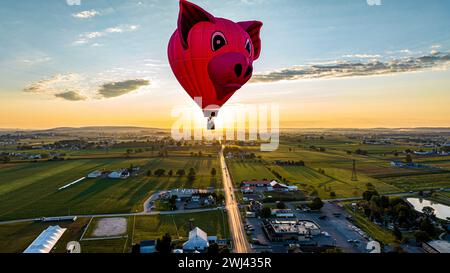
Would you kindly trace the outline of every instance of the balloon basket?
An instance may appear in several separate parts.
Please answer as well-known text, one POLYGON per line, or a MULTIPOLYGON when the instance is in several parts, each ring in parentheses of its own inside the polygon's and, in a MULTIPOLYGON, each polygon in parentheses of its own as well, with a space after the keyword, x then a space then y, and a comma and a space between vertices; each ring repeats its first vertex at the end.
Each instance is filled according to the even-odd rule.
POLYGON ((207 120, 207 130, 213 131, 214 129, 215 131, 215 124, 214 117, 208 117, 207 120))

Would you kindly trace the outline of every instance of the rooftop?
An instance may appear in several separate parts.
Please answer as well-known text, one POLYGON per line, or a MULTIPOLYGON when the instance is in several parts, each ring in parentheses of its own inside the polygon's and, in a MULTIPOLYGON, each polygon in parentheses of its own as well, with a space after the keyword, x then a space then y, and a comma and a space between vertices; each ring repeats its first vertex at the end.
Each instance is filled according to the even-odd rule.
POLYGON ((65 228, 61 228, 60 226, 50 226, 40 234, 24 252, 25 253, 49 253, 53 248, 66 230, 65 228))
POLYGON ((310 230, 315 230, 319 229, 319 226, 315 223, 311 221, 302 220, 296 221, 289 221, 271 220, 270 223, 273 229, 276 233, 291 233, 304 234, 308 234, 310 230))
POLYGON ((449 241, 439 240, 435 240, 427 243, 427 244, 440 253, 450 253, 450 243, 449 241))

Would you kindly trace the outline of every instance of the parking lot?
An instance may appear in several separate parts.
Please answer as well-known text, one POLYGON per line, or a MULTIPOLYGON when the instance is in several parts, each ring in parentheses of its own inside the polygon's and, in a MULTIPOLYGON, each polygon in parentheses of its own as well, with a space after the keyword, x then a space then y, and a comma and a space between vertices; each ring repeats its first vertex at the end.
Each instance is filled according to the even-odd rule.
MULTIPOLYGON (((321 246, 321 245, 334 246, 341 248, 346 253, 363 253, 367 252, 366 247, 369 240, 365 234, 355 226, 346 218, 348 215, 344 209, 335 204, 330 203, 326 203, 320 212, 306 212, 298 210, 296 206, 288 203, 288 207, 295 211, 295 216, 297 220, 311 220, 317 223, 321 227, 322 234, 314 237, 311 241, 306 243, 309 244, 321 246)), ((286 253, 288 250, 288 242, 272 242, 268 240, 262 228, 262 221, 257 218, 247 218, 247 224, 252 227, 248 231, 248 236, 251 241, 255 241, 258 243, 252 245, 255 252, 270 251, 276 253, 286 253)))

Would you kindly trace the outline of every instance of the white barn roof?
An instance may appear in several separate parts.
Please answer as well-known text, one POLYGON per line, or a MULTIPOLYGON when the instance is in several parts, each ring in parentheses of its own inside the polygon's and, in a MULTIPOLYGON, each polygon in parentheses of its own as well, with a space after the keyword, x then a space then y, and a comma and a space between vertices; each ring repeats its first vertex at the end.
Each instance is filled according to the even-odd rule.
POLYGON ((209 246, 207 234, 202 230, 200 228, 196 227, 189 233, 189 240, 183 244, 183 249, 186 250, 202 250, 208 247, 209 246))
POLYGON ((61 228, 60 226, 50 226, 40 234, 24 252, 25 253, 49 253, 53 248, 66 230, 65 228, 61 228))

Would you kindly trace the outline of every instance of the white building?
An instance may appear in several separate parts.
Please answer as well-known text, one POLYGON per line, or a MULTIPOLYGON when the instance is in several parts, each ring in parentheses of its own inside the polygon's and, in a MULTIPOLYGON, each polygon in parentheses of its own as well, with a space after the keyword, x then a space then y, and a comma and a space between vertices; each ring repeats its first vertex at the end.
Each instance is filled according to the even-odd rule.
POLYGON ((130 176, 130 172, 129 174, 128 170, 119 170, 117 171, 111 172, 108 176, 108 178, 115 179, 124 179, 129 177, 130 176))
POLYGON ((274 216, 278 218, 291 218, 296 217, 291 209, 271 209, 271 213, 273 217, 274 216))
POLYGON ((370 253, 381 253, 381 246, 379 242, 375 241, 371 241, 367 244, 366 248, 369 252, 370 253))
POLYGON ((156 241, 154 240, 149 240, 147 241, 141 241, 140 244, 140 253, 144 254, 155 253, 156 251, 156 241))
POLYGON ((61 228, 60 226, 50 226, 40 234, 24 252, 25 253, 50 253, 50 252, 62 236, 66 230, 65 228, 61 228))
POLYGON ((202 230, 200 228, 196 227, 191 231, 189 233, 189 237, 188 241, 183 244, 183 249, 185 252, 204 251, 209 247, 208 237, 206 233, 202 230))
POLYGON ((95 171, 94 171, 88 174, 87 177, 88 178, 97 178, 101 176, 102 176, 102 172, 97 170, 95 171))

